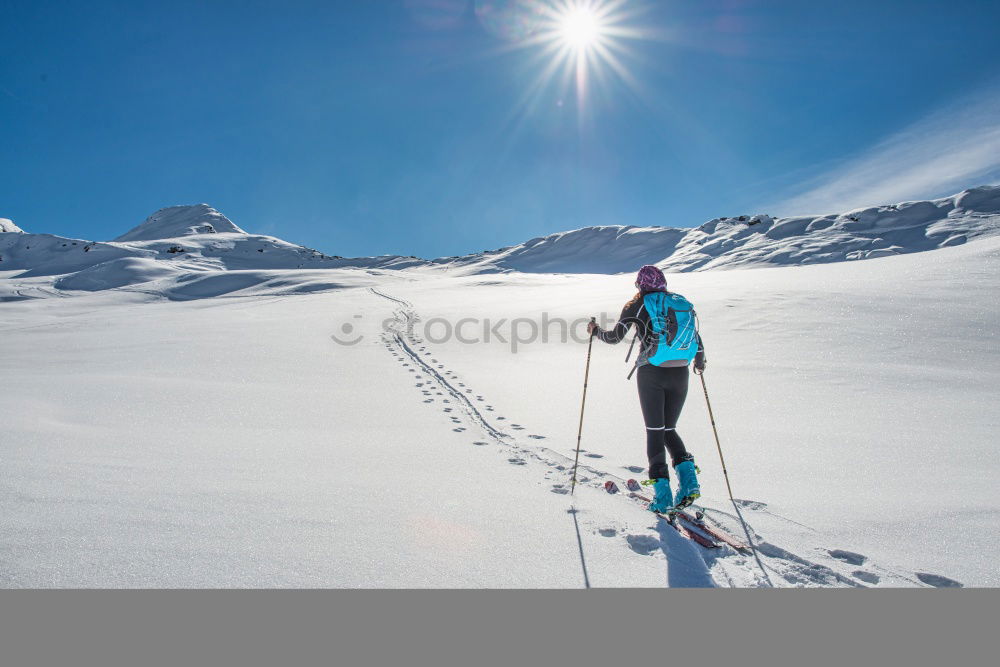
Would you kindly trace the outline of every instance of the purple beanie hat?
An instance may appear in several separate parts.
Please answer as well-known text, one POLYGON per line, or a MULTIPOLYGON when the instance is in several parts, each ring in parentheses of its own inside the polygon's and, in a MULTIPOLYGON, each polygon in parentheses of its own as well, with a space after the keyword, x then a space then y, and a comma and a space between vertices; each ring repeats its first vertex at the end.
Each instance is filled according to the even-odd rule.
POLYGON ((639 270, 636 281, 636 286, 643 291, 649 291, 664 290, 666 287, 666 280, 662 271, 654 265, 645 265, 639 270))

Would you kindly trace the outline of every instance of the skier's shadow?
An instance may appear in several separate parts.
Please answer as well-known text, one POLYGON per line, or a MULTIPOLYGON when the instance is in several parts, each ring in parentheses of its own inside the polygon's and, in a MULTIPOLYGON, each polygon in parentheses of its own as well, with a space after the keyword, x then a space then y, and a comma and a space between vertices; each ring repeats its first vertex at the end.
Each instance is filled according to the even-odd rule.
POLYGON ((700 551, 700 547, 682 536, 662 519, 657 519, 656 529, 659 535, 661 547, 667 561, 667 585, 672 588, 712 588, 717 586, 710 573, 708 564, 700 551))

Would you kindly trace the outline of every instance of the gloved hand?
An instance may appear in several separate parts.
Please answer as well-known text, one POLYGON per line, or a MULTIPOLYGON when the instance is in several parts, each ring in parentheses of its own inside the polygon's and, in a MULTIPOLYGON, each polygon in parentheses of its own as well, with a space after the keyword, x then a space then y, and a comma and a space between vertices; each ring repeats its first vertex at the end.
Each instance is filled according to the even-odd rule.
POLYGON ((593 336, 595 332, 599 332, 600 328, 595 321, 590 321, 587 326, 588 334, 593 336))
POLYGON ((704 354, 699 352, 696 356, 693 363, 693 369, 695 374, 699 375, 703 373, 705 369, 707 362, 705 358, 704 354))

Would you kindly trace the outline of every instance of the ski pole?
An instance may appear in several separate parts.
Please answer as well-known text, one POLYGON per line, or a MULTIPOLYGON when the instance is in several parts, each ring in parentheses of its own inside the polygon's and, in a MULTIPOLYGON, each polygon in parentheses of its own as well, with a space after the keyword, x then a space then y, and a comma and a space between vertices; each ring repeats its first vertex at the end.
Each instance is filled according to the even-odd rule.
POLYGON ((723 454, 719 438, 712 408, 707 390, 707 386, 704 377, 704 370, 697 373, 701 380, 711 424, 725 480, 730 499, 735 503, 733 499, 733 495, 723 454))
POLYGON ((740 520, 750 547, 767 583, 773 587, 771 580, 758 555, 748 527, 736 501, 733 494, 721 446, 713 411, 710 401, 704 376, 704 369, 699 373, 696 369, 696 374, 700 376, 712 428, 730 500, 740 520))
MULTIPOLYGON (((571 496, 575 492, 576 474, 580 450, 585 403, 588 383, 593 337, 592 331, 589 335, 588 347, 582 398, 576 450, 572 475, 571 488, 571 496)), ((596 324, 596 318, 592 317, 590 322, 596 324)))

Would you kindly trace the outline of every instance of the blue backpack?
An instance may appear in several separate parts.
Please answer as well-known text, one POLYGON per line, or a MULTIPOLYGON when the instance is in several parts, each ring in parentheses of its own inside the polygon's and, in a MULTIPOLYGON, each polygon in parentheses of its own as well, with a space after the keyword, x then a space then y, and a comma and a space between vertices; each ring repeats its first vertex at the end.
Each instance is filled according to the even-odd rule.
POLYGON ((650 292, 643 297, 644 307, 649 315, 655 338, 652 346, 648 350, 647 362, 652 365, 661 366, 670 361, 684 361, 689 364, 695 357, 698 351, 698 335, 696 314, 692 304, 681 295, 667 292, 650 292))

